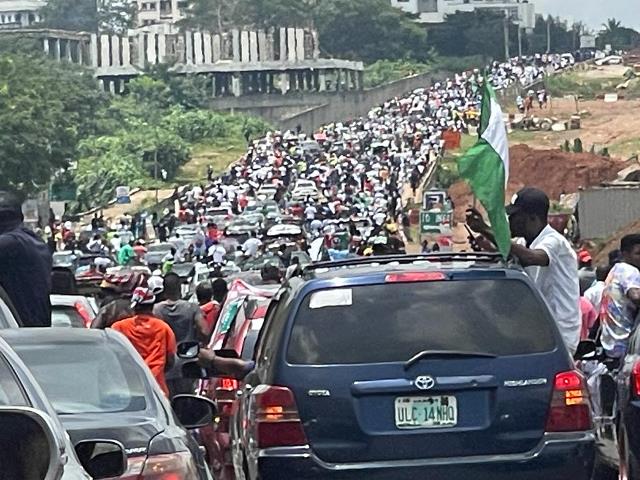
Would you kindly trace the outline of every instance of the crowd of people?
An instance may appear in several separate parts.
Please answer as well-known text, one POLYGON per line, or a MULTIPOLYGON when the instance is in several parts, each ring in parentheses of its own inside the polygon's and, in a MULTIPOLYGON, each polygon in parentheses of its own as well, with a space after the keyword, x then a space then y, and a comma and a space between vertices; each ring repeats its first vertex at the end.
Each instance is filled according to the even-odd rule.
MULTIPOLYGON (((228 231, 211 220, 209 212, 222 209, 232 216, 246 215, 255 203, 277 205, 277 213, 301 218, 307 236, 299 239, 297 247, 308 251, 309 241, 335 234, 336 221, 346 221, 352 242, 338 248, 338 244, 326 244, 333 259, 342 255, 363 255, 405 252, 405 238, 402 227, 408 226, 408 201, 415 197, 421 181, 434 166, 445 144, 444 135, 447 131, 468 132, 470 126, 478 124, 481 86, 487 80, 499 89, 514 83, 526 84, 540 77, 550 64, 562 69, 571 63, 563 57, 539 56, 491 65, 487 78, 478 70, 465 72, 384 103, 359 119, 325 125, 311 136, 298 132, 273 132, 251 143, 246 154, 217 178, 209 172, 206 184, 180 188, 173 196, 180 208, 151 218, 138 215, 117 221, 115 228, 97 214, 86 230, 91 234, 82 238, 72 224, 51 222, 45 234, 50 250, 49 254, 36 236, 22 227, 17 199, 6 196, 0 200, 6 207, 0 210, 0 280, 24 321, 34 326, 49 326, 47 293, 50 289, 51 251, 82 249, 93 254, 113 255, 121 267, 131 267, 147 253, 147 222, 152 220, 156 238, 173 246, 162 262, 162 269, 146 276, 126 269, 103 277, 101 292, 101 306, 93 328, 115 328, 127 336, 146 360, 165 392, 175 393, 189 389, 173 374, 176 343, 207 338, 225 294, 221 284, 198 285, 198 305, 182 300, 179 277, 171 271, 174 262, 201 258, 220 265, 232 254, 250 258, 264 254, 264 243, 254 231, 240 244, 229 240, 228 231), (177 230, 182 226, 196 226, 193 236, 186 242, 177 230), (357 219, 368 219, 373 227, 366 232, 356 226, 357 219), (160 320, 170 328, 159 328, 160 320)), ((205 350, 202 362, 215 365, 218 371, 241 376, 251 365, 219 358, 205 350)), ((283 275, 268 267, 263 273, 264 282, 279 282, 283 275)), ((556 298, 562 294, 545 283, 541 288, 556 298)), ((548 255, 533 265, 550 266, 548 255)), ((575 349, 573 338, 567 343, 575 349)), ((280 253, 286 259, 286 248, 280 253)))

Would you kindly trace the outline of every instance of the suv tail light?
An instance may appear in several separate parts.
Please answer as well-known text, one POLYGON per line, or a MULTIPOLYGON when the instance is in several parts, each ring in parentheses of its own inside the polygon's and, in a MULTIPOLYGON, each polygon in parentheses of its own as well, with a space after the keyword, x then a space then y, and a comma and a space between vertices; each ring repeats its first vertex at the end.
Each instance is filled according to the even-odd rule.
POLYGON ((308 444, 299 415, 293 392, 285 387, 262 385, 255 389, 252 395, 253 416, 256 426, 256 438, 259 448, 265 448, 283 446, 302 446, 308 444))
POLYGON ((144 469, 138 480, 190 480, 198 477, 198 473, 190 452, 177 452, 177 453, 149 456, 145 462, 144 469))
POLYGON ((640 360, 633 365, 631 379, 631 389, 633 394, 636 398, 640 398, 640 360))
POLYGON ((568 371, 556 375, 554 382, 554 387, 545 430, 548 432, 559 432, 582 431, 592 429, 591 415, 588 392, 584 377, 578 371, 568 371))

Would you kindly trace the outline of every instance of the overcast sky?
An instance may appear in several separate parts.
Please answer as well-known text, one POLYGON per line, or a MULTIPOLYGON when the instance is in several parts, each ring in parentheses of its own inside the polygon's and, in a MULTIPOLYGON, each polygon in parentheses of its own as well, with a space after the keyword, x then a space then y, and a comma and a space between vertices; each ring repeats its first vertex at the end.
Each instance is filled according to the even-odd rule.
POLYGON ((597 28, 609 18, 613 17, 621 21, 624 26, 632 27, 640 31, 640 0, 528 0, 536 4, 536 13, 551 14, 571 21, 581 21, 587 24, 591 28, 597 28))

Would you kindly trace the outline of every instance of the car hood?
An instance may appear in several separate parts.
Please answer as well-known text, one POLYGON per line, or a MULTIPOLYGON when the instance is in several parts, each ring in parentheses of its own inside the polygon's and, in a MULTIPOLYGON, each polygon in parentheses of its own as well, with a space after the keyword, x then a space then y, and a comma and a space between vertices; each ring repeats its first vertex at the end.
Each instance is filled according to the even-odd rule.
POLYGON ((158 434, 164 431, 165 425, 153 417, 144 413, 126 413, 61 415, 59 417, 70 436, 74 445, 83 440, 96 439, 115 440, 121 442, 129 456, 146 455, 150 440, 158 434))

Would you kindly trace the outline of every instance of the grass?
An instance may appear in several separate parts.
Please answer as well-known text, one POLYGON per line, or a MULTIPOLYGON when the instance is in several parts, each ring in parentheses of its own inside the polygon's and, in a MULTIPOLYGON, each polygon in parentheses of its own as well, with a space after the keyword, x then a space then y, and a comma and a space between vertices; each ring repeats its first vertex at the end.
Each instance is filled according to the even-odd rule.
POLYGON ((207 178, 207 168, 210 164, 216 174, 223 172, 229 165, 246 153, 246 144, 243 138, 239 137, 233 137, 197 144, 193 149, 191 160, 180 169, 174 183, 183 184, 199 182, 207 178))
POLYGON ((626 160, 632 156, 640 154, 640 138, 635 138, 616 143, 608 146, 609 154, 614 157, 618 157, 626 160))
POLYGON ((598 78, 585 78, 578 73, 574 72, 553 76, 548 77, 545 81, 547 89, 553 97, 561 97, 567 95, 577 95, 587 99, 593 99, 600 95, 608 93, 616 93, 616 87, 620 84, 624 82, 624 78, 620 77, 598 78))

